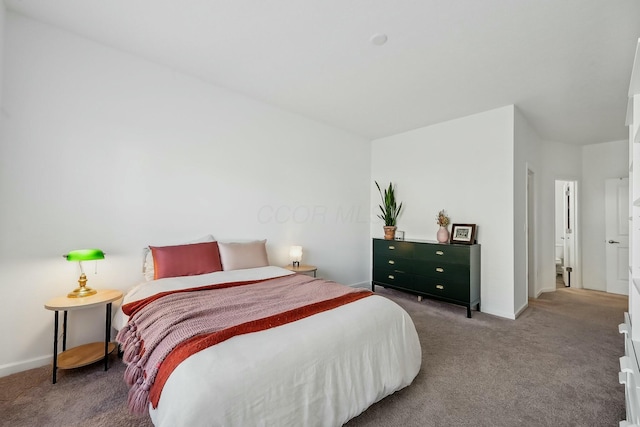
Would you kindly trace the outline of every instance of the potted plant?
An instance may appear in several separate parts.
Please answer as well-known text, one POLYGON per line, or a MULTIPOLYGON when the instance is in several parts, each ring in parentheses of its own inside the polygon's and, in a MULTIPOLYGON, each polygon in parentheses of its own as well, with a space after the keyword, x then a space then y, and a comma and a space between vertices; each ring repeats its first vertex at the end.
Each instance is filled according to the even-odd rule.
POLYGON ((382 213, 377 216, 384 221, 384 229, 385 233, 384 238, 388 240, 393 240, 395 236, 397 218, 401 212, 402 208, 402 202, 398 206, 395 197, 395 191, 391 182, 389 185, 383 192, 377 181, 374 181, 379 191, 381 197, 382 203, 379 207, 382 213))

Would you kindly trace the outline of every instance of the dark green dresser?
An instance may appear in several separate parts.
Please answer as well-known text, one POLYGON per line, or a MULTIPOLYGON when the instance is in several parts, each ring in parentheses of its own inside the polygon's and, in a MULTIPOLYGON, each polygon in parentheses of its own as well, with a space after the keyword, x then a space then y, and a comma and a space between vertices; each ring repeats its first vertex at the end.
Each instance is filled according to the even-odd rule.
POLYGON ((476 305, 480 312, 480 245, 443 244, 426 241, 404 241, 373 239, 373 271, 372 290, 375 291, 375 285, 411 292, 417 295, 449 302, 467 307, 467 317, 471 318, 471 307, 476 305))

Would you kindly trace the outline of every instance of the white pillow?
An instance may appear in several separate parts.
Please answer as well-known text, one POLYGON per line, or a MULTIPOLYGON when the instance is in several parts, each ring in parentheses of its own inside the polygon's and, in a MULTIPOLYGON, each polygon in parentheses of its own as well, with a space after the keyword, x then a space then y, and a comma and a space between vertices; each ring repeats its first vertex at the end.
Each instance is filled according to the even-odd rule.
MULTIPOLYGON (((152 252, 147 246, 146 250, 147 250, 144 263, 143 269, 143 273, 146 281, 154 280, 155 271, 154 270, 154 262, 152 252)), ((197 239, 191 241, 179 243, 175 245, 190 244, 211 242, 215 241, 214 236, 209 234, 197 239)), ((166 246, 175 246, 173 245, 163 245, 166 246)))
POLYGON ((268 266, 269 264, 266 248, 266 238, 265 240, 246 242, 218 242, 219 249, 223 270, 232 270, 262 267, 268 266))

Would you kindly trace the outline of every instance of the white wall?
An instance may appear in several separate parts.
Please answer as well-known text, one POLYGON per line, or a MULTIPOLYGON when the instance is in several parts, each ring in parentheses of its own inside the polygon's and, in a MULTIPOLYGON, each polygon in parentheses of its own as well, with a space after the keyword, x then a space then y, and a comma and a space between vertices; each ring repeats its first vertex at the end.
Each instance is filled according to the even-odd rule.
POLYGON ((582 220, 582 256, 583 288, 604 291, 606 290, 606 262, 605 253, 606 249, 605 220, 605 179, 627 177, 629 173, 629 162, 628 141, 623 140, 583 146, 582 151, 582 164, 583 184, 580 189, 582 220))
POLYGON ((564 210, 563 206, 564 202, 564 186, 566 181, 557 180, 555 183, 555 245, 563 245, 564 243, 562 239, 564 235, 565 226, 564 223, 564 210))
POLYGON ((537 218, 539 194, 538 175, 541 140, 520 110, 516 107, 515 111, 514 140, 514 276, 514 308, 517 316, 528 306, 528 297, 536 294, 538 287, 538 268, 540 255, 538 242, 541 234, 537 218), (529 170, 533 173, 533 205, 532 209, 533 213, 528 220, 531 224, 527 224, 527 182, 529 170), (528 274, 528 256, 532 258, 532 274, 528 274), (528 253, 528 245, 532 247, 531 253, 528 253), (529 236, 527 226, 532 231, 529 236), (527 283, 529 275, 532 283, 527 283), (527 239, 531 239, 531 245, 527 239))
MULTIPOLYGON (((3 1, 0 1, 0 82, 2 82, 3 67, 4 47, 5 21, 6 9, 3 1)), ((3 112, 2 107, 2 86, 0 83, 0 114, 4 113, 3 112)))
MULTIPOLYGON (((514 318, 514 178, 514 106, 497 109, 372 141, 372 178, 369 184, 372 197, 372 213, 378 211, 379 197, 373 181, 386 185, 391 181, 396 185, 398 199, 404 203, 405 209, 398 222, 398 229, 406 231, 405 238, 434 240, 438 227, 435 219, 439 210, 446 209, 453 223, 472 223, 478 225, 478 242, 482 245, 481 266, 481 311, 509 318, 514 318)), ((372 221, 371 237, 382 237, 382 221, 372 221)))
MULTIPOLYGON (((99 246, 108 256, 99 264, 98 275, 89 274, 90 287, 127 289, 141 280, 141 250, 145 245, 176 243, 210 233, 220 239, 267 238, 271 264, 286 264, 289 245, 298 243, 304 247, 304 261, 319 266, 319 275, 348 284, 360 284, 369 278, 369 190, 370 144, 365 139, 283 111, 88 40, 8 12, 6 19, 4 70, 4 109, 0 153, 0 333, 6 345, 0 346, 0 375, 48 363, 52 352, 53 314, 42 307, 49 298, 67 293, 77 285, 77 267, 61 258, 68 250, 99 246)), ((102 339, 104 309, 70 312, 69 345, 102 339)))

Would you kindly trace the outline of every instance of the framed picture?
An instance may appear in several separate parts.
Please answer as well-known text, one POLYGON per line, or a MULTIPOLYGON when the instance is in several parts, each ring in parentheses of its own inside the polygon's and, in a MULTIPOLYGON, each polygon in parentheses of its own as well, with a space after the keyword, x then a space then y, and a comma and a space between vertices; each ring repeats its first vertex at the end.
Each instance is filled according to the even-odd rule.
POLYGON ((395 239, 396 240, 404 241, 404 231, 396 230, 395 239))
POLYGON ((474 244, 476 236, 476 224, 452 224, 452 231, 450 237, 450 243, 467 244, 474 244))

